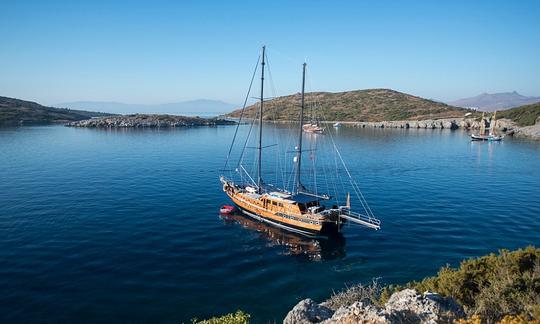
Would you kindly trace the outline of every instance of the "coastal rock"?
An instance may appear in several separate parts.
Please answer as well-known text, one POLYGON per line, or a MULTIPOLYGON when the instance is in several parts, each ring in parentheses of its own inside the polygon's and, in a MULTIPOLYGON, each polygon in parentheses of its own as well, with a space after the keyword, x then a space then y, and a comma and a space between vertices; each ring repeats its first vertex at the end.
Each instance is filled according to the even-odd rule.
POLYGON ((318 304, 311 299, 308 298, 301 301, 288 313, 283 322, 285 324, 299 324, 320 323, 325 320, 330 318, 333 314, 332 310, 324 306, 318 304))
POLYGON ((514 130, 516 127, 517 129, 517 124, 511 120, 509 119, 499 119, 501 120, 497 120, 495 128, 503 132, 508 132, 514 130))
POLYGON ((321 323, 328 324, 345 324, 362 323, 383 324, 392 323, 391 316, 382 309, 378 307, 371 305, 366 305, 361 302, 356 302, 349 306, 339 308, 330 319, 324 321, 321 323))
POLYGON ((406 289, 393 294, 385 305, 385 309, 387 313, 391 314, 393 319, 402 322, 411 322, 435 324, 443 322, 448 324, 454 320, 465 316, 462 306, 457 303, 453 298, 445 297, 435 293, 426 292, 422 295, 411 289, 406 289))
POLYGON ((288 314, 284 321, 285 324, 300 323, 317 323, 332 324, 367 323, 379 324, 416 323, 432 324, 439 323, 450 323, 465 316, 463 308, 452 297, 444 297, 438 294, 427 292, 420 294, 416 291, 411 289, 407 289, 394 293, 383 307, 361 302, 356 302, 351 305, 341 307, 333 313, 330 309, 309 299, 301 300, 288 314))
POLYGON ((408 128, 417 129, 419 128, 424 129, 447 129, 454 130, 462 127, 464 128, 467 124, 463 122, 463 119, 439 119, 437 120, 407 120, 393 121, 371 122, 356 122, 352 123, 353 126, 365 128, 365 127, 376 128, 397 128, 410 129, 408 128))
POLYGON ((540 124, 535 124, 537 125, 528 126, 517 128, 515 129, 514 136, 519 137, 528 138, 526 139, 540 140, 540 124))
POLYGON ((442 128, 447 129, 454 130, 459 128, 459 127, 458 123, 454 120, 446 120, 441 122, 442 124, 442 128))
POLYGON ((235 124, 235 122, 228 120, 213 118, 206 118, 171 115, 157 115, 136 114, 132 115, 125 115, 95 118, 69 123, 65 126, 72 127, 109 128, 157 128, 180 127, 209 126, 224 125, 235 124))

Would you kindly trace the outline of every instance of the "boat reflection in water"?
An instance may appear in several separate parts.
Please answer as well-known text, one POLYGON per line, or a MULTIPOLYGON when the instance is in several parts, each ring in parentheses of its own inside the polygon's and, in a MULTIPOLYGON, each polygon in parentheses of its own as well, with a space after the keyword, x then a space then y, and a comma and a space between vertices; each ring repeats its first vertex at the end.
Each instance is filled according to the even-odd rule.
POLYGON ((238 212, 234 212, 227 214, 219 214, 220 218, 227 224, 238 224, 247 229, 259 233, 261 238, 269 242, 271 246, 277 246, 285 248, 285 254, 295 256, 304 257, 311 261, 324 261, 338 259, 345 257, 345 238, 340 232, 330 237, 316 238, 312 238, 279 229, 248 217, 238 212))

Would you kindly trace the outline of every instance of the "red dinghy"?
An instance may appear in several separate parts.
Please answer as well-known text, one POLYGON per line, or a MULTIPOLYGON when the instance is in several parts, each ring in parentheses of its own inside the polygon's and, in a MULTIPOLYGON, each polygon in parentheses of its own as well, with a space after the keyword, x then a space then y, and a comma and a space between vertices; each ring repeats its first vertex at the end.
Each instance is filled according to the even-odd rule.
POLYGON ((223 214, 230 214, 234 212, 235 211, 235 207, 230 205, 223 205, 220 209, 220 213, 223 214))

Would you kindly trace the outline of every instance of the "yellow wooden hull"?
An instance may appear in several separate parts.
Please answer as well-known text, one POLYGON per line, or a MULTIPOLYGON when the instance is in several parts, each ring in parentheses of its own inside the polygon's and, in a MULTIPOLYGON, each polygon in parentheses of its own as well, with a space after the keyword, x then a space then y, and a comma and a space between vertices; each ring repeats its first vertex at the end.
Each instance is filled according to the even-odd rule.
POLYGON ((291 213, 284 207, 271 206, 270 208, 265 208, 260 200, 251 198, 247 195, 242 193, 226 192, 233 202, 247 215, 261 220, 276 226, 281 227, 296 232, 308 235, 318 234, 322 231, 324 223, 322 220, 310 219, 298 214, 291 213))

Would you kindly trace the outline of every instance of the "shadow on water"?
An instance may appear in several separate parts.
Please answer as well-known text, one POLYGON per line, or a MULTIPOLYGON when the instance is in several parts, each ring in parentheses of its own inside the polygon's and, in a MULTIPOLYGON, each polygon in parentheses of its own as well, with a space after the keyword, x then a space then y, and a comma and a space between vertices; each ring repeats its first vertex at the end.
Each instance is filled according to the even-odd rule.
POLYGON ((239 213, 226 214, 219 215, 222 220, 227 224, 232 225, 239 225, 246 229, 260 234, 260 238, 270 243, 272 246, 284 248, 285 254, 299 257, 308 261, 326 261, 340 259, 344 258, 346 254, 345 249, 346 239, 341 233, 327 238, 311 238, 279 229, 248 217, 239 213))

